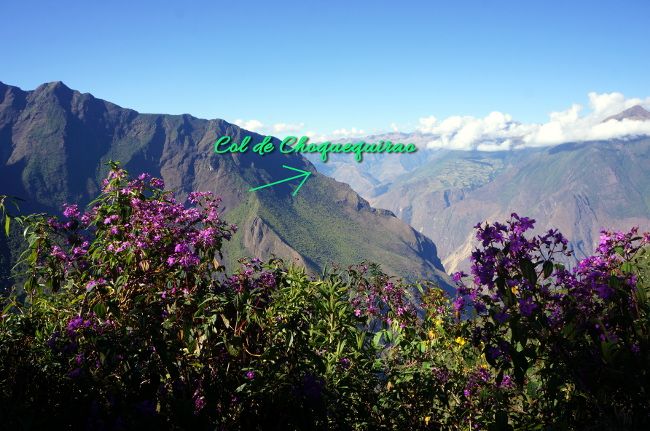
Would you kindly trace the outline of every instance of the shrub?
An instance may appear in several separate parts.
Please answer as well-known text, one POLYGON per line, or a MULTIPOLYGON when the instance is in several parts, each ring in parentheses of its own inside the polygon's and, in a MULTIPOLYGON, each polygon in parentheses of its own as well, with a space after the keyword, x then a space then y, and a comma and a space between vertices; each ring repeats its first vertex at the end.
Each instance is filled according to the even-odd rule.
POLYGON ((22 288, 3 298, 0 326, 0 416, 10 429, 429 429, 641 429, 648 424, 648 234, 604 232, 598 253, 568 271, 557 256, 569 254, 565 240, 556 230, 529 239, 525 236, 535 221, 515 215, 505 224, 494 223, 476 226, 480 246, 472 255, 472 278, 456 273, 459 296, 453 300, 431 283, 408 284, 382 273, 378 265, 362 264, 329 272, 317 278, 279 260, 242 259, 240 268, 229 274, 220 263, 222 245, 236 230, 221 218, 218 199, 209 193, 190 193, 187 207, 178 203, 171 192, 164 192, 162 181, 144 174, 130 181, 126 172, 114 163, 100 195, 84 213, 76 205, 65 205, 63 220, 35 214, 17 220, 24 225, 28 248, 22 259, 28 271, 22 288))
POLYGON ((464 273, 455 273, 460 295, 454 303, 459 310, 469 306, 477 313, 471 323, 473 344, 485 354, 487 360, 499 373, 497 380, 501 380, 503 373, 511 372, 525 399, 525 417, 515 418, 517 422, 528 420, 533 413, 543 422, 570 427, 608 429, 618 428, 639 428, 649 423, 650 406, 648 393, 649 335, 649 313, 647 268, 649 235, 639 236, 636 228, 627 233, 603 231, 597 253, 581 261, 571 270, 565 269, 557 255, 570 255, 565 238, 555 229, 529 239, 523 234, 534 226, 533 220, 513 214, 507 224, 498 223, 477 225, 477 238, 483 247, 472 254, 472 278, 468 285, 464 273))

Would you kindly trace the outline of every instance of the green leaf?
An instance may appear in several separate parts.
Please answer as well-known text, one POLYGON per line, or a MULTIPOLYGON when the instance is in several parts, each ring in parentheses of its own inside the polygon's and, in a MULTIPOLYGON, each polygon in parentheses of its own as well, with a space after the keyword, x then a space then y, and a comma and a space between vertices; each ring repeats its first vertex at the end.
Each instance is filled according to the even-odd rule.
POLYGON ((536 285, 537 281, 537 274, 535 270, 535 265, 528 259, 523 259, 521 263, 521 267, 522 273, 526 279, 530 282, 531 285, 536 285))
POLYGON ((5 214, 5 224, 4 222, 5 232, 6 236, 9 236, 10 226, 11 219, 10 219, 9 215, 5 214))
POLYGON ((550 260, 546 260, 543 265, 543 270, 544 278, 547 278, 552 274, 554 266, 552 261, 550 260))
POLYGON ((378 331, 374 336, 373 340, 373 344, 378 347, 380 347, 380 343, 383 333, 383 331, 378 331))
POLYGON ((105 304, 100 302, 96 304, 93 308, 93 310, 98 317, 102 319, 106 316, 107 309, 105 304))
POLYGON ((605 341, 601 343, 601 349, 603 357, 603 358, 607 363, 611 363, 614 361, 616 354, 616 344, 609 341, 605 341))

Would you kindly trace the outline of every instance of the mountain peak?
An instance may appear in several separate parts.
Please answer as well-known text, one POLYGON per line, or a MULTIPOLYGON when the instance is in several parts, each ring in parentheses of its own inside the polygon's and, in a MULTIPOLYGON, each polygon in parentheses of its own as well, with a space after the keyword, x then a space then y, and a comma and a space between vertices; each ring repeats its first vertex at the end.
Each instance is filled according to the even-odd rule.
POLYGON ((69 92, 74 91, 66 85, 61 81, 54 81, 39 85, 34 91, 38 93, 39 92, 56 92, 60 91, 69 92))
POLYGON ((610 120, 615 120, 619 121, 624 119, 640 121, 650 121, 650 112, 644 108, 640 105, 636 105, 623 111, 618 114, 607 117, 603 122, 606 122, 610 120))
MULTIPOLYGON (((169 189, 176 190, 180 199, 194 191, 211 191, 220 194, 226 219, 242 228, 224 247, 225 264, 236 265, 238 258, 246 255, 263 258, 274 255, 305 263, 311 272, 318 273, 335 262, 344 267, 364 260, 381 263, 385 272, 411 279, 437 279, 441 286, 450 286, 433 242, 391 214, 372 208, 348 186, 315 172, 313 166, 299 154, 273 153, 261 158, 251 153, 218 155, 212 151, 216 136, 228 135, 238 143, 246 136, 261 142, 262 137, 221 120, 201 120, 188 115, 140 114, 68 88, 61 82, 49 82, 10 103, 0 103, 0 181, 2 193, 18 196, 28 201, 20 210, 34 212, 59 212, 63 201, 85 205, 100 189, 106 160, 117 159, 133 173, 147 172, 163 178, 169 189), (279 184, 252 194, 247 190, 286 179, 285 165, 315 173, 297 195, 293 196, 293 184, 279 184)), ((7 273, 0 264, 0 274, 7 273)))

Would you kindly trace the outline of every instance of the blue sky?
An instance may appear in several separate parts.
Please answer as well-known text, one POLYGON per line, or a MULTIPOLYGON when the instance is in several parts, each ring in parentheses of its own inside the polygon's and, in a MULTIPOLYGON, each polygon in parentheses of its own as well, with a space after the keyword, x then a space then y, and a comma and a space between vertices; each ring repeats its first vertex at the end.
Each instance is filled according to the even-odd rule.
POLYGON ((546 122, 549 112, 567 109, 573 102, 588 104, 587 93, 622 92, 627 98, 650 96, 650 2, 644 1, 389 1, 264 2, 240 1, 183 2, 149 1, 19 1, 0 4, 1 81, 29 90, 46 81, 62 80, 71 87, 143 112, 188 113, 202 118, 255 119, 265 123, 303 123, 306 128, 324 133, 341 128, 374 131, 388 129, 393 122, 401 129, 415 128, 419 118, 434 115, 437 119, 459 114, 483 117, 496 110, 506 113, 523 122, 546 122))

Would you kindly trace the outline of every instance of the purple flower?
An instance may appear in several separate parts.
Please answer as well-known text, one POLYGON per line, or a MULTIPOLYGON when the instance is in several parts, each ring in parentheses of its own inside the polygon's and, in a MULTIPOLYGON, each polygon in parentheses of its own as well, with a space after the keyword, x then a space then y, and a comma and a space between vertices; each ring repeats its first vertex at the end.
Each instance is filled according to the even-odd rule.
POLYGON ((505 310, 502 310, 495 313, 494 318, 497 322, 502 324, 503 323, 508 320, 510 316, 505 310))
POLYGON ((214 244, 215 240, 216 232, 214 228, 210 227, 199 231, 197 237, 197 242, 206 246, 210 246, 214 244))
POLYGON ((499 224, 492 225, 494 226, 487 225, 483 228, 477 230, 476 238, 481 241, 483 246, 488 246, 491 242, 495 242, 499 243, 503 242, 504 238, 503 232, 505 229, 505 227, 499 224))
POLYGON ((109 225, 119 219, 119 216, 114 214, 109 216, 104 219, 104 223, 105 225, 109 225))
POLYGON ((200 396, 195 398, 194 403, 194 413, 197 414, 205 407, 206 403, 204 396, 200 396))
POLYGON ((77 219, 80 215, 80 213, 77 205, 75 204, 71 204, 73 205, 65 205, 64 208, 63 215, 68 218, 72 218, 77 219))
POLYGON ((435 378, 443 384, 444 384, 449 380, 451 376, 449 371, 446 369, 441 368, 437 367, 433 367, 432 372, 435 378))
POLYGON ((72 251, 72 254, 75 256, 82 256, 86 254, 87 252, 87 250, 82 247, 74 247, 72 251))
POLYGON ((464 307, 466 302, 464 297, 460 296, 454 300, 453 305, 454 312, 458 313, 462 311, 464 307))
POLYGON ((511 217, 517 221, 513 225, 512 231, 516 234, 521 234, 528 230, 533 228, 536 221, 527 217, 521 217, 516 214, 512 212, 511 217))
POLYGON ((503 355, 503 353, 500 348, 495 347, 491 346, 487 348, 487 354, 490 359, 495 360, 499 358, 503 355))
POLYGON ((458 271, 460 272, 455 272, 452 276, 452 280, 457 283, 460 283, 462 279, 468 275, 463 272, 463 271, 458 271))
POLYGON ((199 202, 202 198, 211 198, 213 193, 209 192, 190 192, 188 196, 188 201, 193 204, 195 204, 199 202))
POLYGON ((84 321, 82 317, 80 316, 76 316, 70 320, 67 325, 67 328, 68 332, 74 332, 81 327, 82 327, 84 321))
POLYGON ((267 288, 271 288, 275 286, 276 285, 276 281, 275 276, 274 274, 270 272, 264 271, 260 276, 260 282, 263 286, 267 288))
POLYGON ((538 308, 537 304, 533 303, 532 298, 528 297, 529 298, 521 299, 519 301, 519 308, 522 315, 528 317, 538 308))
POLYGON ((250 370, 246 372, 245 377, 250 380, 253 380, 255 377, 255 372, 251 370, 250 370))
POLYGON ((55 246, 52 246, 51 252, 50 254, 54 257, 62 261, 63 261, 67 260, 67 256, 63 250, 58 246, 54 245, 55 246))
POLYGON ((163 180, 158 178, 152 178, 150 181, 150 186, 154 188, 160 189, 164 189, 165 185, 163 180))
POLYGON ((514 386, 514 384, 511 377, 508 375, 504 375, 500 385, 498 386, 501 388, 506 389, 510 388, 514 386))
POLYGON ((102 278, 95 280, 90 280, 86 285, 86 290, 89 291, 90 291, 96 287, 97 285, 105 283, 105 280, 102 278))
POLYGON ((175 246, 174 252, 179 253, 185 253, 190 250, 186 243, 180 243, 175 246))
POLYGON ((614 291, 614 290, 607 285, 603 284, 600 284, 596 285, 595 290, 600 298, 604 299, 608 299, 613 295, 614 291))
POLYGON ((183 255, 178 261, 181 266, 185 268, 187 268, 198 265, 200 261, 198 257, 192 254, 187 254, 189 255, 183 255))

